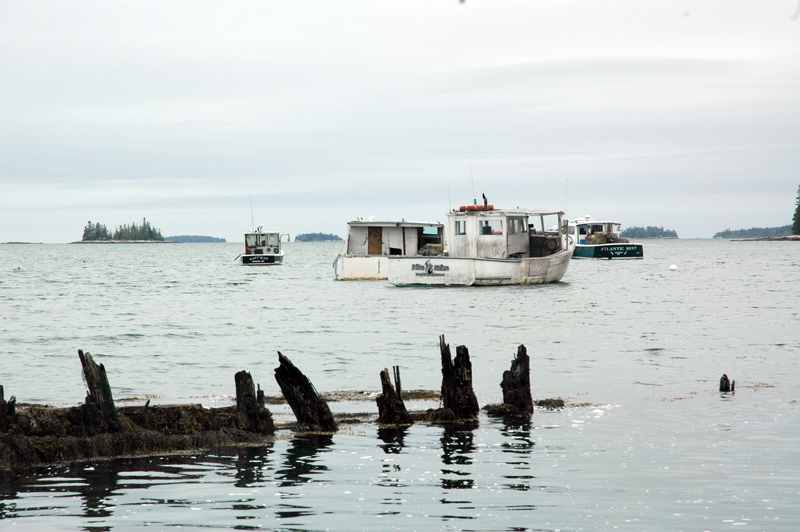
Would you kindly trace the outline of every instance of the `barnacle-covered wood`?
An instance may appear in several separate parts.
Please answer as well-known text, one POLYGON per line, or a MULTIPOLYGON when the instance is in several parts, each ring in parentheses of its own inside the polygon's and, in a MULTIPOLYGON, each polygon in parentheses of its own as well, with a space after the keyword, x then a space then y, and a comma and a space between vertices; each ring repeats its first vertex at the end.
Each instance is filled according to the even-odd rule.
POLYGON ((253 396, 251 377, 248 385, 245 377, 242 398, 244 411, 234 406, 208 410, 199 404, 150 406, 149 401, 143 406, 114 407, 110 386, 103 366, 95 364, 89 353, 78 351, 89 392, 85 403, 77 407, 55 408, 44 405, 17 405, 13 396, 7 403, 3 397, 3 389, 0 385, 0 469, 10 469, 92 458, 156 454, 204 449, 243 443, 259 443, 275 431, 269 411, 257 405, 257 398, 253 396))
POLYGON ((379 411, 378 423, 390 425, 408 425, 413 423, 412 419, 405 406, 402 395, 399 366, 394 366, 393 369, 395 384, 393 388, 388 370, 385 368, 381 371, 380 376, 382 387, 382 393, 376 399, 377 404, 379 411))
POLYGON ((503 373, 503 378, 501 384, 503 395, 503 404, 484 407, 489 416, 529 416, 534 412, 530 382, 530 363, 525 346, 521 344, 515 357, 512 361, 511 368, 503 373))
POLYGON ((278 352, 280 366, 275 369, 275 378, 283 394, 291 408, 297 420, 298 428, 302 430, 317 432, 335 432, 339 428, 326 402, 321 398, 308 378, 298 369, 292 363, 287 357, 278 352))
POLYGON ((96 364, 89 352, 84 353, 81 349, 77 351, 82 366, 84 380, 88 389, 83 408, 84 425, 87 436, 108 432, 114 432, 120 430, 122 425, 118 416, 104 366, 96 364))
POLYGON ((465 346, 457 346, 455 359, 452 359, 449 345, 445 341, 445 336, 440 335, 440 349, 442 369, 442 385, 441 390, 442 408, 427 411, 419 420, 443 423, 476 423, 479 410, 479 405, 472 386, 472 367, 468 350, 465 346))
POLYGON ((242 429, 251 432, 259 434, 274 434, 275 428, 271 414, 264 406, 263 392, 259 389, 260 397, 257 394, 251 374, 245 370, 235 373, 237 409, 239 424, 242 429))

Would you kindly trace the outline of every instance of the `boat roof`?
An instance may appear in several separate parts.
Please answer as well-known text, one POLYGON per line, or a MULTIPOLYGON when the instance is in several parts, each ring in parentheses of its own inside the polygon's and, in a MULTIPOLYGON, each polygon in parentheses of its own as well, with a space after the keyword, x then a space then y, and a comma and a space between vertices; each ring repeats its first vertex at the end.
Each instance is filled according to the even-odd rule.
POLYGON ((597 220, 589 218, 583 218, 581 219, 571 220, 570 223, 576 225, 599 224, 613 224, 622 225, 620 222, 607 220, 597 220))
POLYGON ((563 211, 548 209, 537 209, 516 208, 512 209, 494 209, 486 211, 462 211, 459 209, 453 209, 450 214, 463 215, 487 215, 498 214, 508 216, 533 216, 552 215, 559 214, 564 215, 563 211))
POLYGON ((383 227, 443 227, 443 224, 436 222, 418 222, 401 220, 403 221, 369 221, 358 220, 354 221, 348 222, 348 226, 360 226, 383 227))
POLYGON ((250 234, 279 234, 279 231, 268 231, 256 229, 257 230, 254 230, 248 231, 244 233, 245 235, 250 234))

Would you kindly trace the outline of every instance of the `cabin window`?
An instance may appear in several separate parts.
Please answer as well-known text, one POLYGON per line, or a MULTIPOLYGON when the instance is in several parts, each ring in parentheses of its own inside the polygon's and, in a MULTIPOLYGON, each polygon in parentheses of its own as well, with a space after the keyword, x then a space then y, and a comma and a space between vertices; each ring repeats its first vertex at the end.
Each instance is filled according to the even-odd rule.
POLYGON ((602 224, 593 224, 591 227, 591 231, 592 233, 603 232, 604 229, 602 224))
POLYGON ((439 233, 439 228, 434 226, 426 226, 428 227, 423 227, 423 234, 430 235, 438 235, 439 233))
POLYGON ((524 218, 510 218, 508 221, 508 235, 515 235, 527 233, 527 220, 524 218))
POLYGON ((246 238, 246 243, 248 247, 254 247, 256 244, 256 235, 247 235, 246 238))
POLYGON ((587 233, 587 226, 582 225, 580 226, 579 227, 579 234, 582 235, 586 235, 587 233))
POLYGON ((277 238, 278 235, 274 234, 270 234, 269 237, 269 245, 275 246, 278 243, 277 238))
POLYGON ((455 234, 458 235, 465 235, 466 233, 466 220, 458 220, 456 221, 455 222, 455 234))
POLYGON ((487 220, 482 222, 481 229, 481 235, 498 235, 502 234, 502 221, 498 220, 487 220))

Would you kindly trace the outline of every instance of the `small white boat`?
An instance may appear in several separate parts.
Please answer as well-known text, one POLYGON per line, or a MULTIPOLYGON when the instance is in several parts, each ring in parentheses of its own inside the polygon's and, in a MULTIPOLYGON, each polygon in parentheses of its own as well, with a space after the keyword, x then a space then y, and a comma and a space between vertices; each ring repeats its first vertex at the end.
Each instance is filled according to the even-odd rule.
POLYGON ((337 256, 333 264, 336 280, 373 280, 388 279, 388 257, 405 257, 434 256, 443 254, 444 227, 441 223, 397 221, 378 221, 358 219, 347 224, 347 234, 345 240, 345 252, 337 256))
POLYGON ((607 259, 643 259, 643 244, 631 244, 628 238, 620 237, 621 227, 620 222, 593 220, 588 215, 581 219, 570 221, 568 232, 576 244, 572 258, 607 259))
POLYGON ((282 235, 277 232, 267 232, 263 231, 263 224, 260 224, 255 230, 244 234, 245 240, 245 252, 238 257, 241 261, 241 265, 278 265, 283 263, 284 253, 281 248, 281 236, 289 236, 288 234, 282 235))
POLYGON ((484 200, 484 205, 463 206, 447 214, 448 256, 426 257, 389 256, 389 281, 396 286, 475 285, 513 285, 550 283, 559 281, 565 274, 575 246, 567 234, 562 211, 522 209, 496 210, 484 200))

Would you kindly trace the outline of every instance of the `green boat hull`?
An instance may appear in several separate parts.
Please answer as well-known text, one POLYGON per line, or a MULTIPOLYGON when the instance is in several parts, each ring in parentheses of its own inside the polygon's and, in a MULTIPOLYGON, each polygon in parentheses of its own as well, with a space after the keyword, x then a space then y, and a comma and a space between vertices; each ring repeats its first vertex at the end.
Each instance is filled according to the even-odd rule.
POLYGON ((572 258, 605 259, 643 259, 643 246, 640 244, 599 244, 597 245, 576 245, 572 258))

